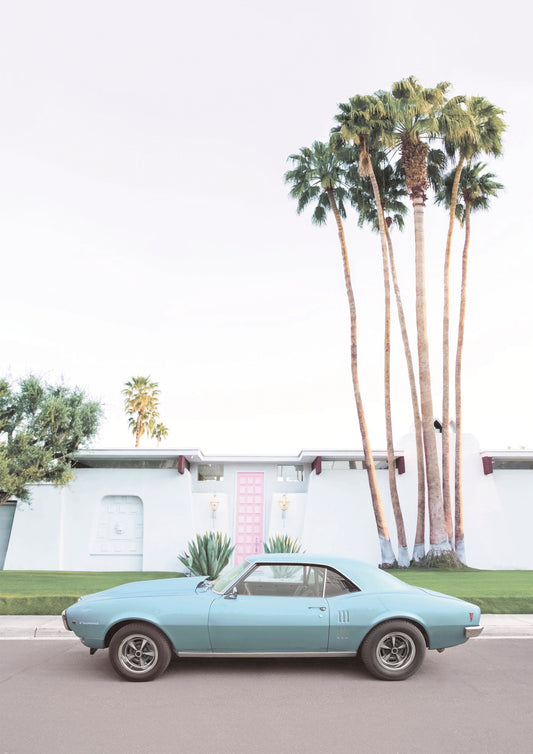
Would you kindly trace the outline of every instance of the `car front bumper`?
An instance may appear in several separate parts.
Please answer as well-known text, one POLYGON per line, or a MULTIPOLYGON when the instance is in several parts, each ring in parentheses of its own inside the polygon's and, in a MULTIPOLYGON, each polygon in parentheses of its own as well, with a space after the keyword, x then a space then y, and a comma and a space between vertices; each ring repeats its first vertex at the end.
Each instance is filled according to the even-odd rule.
POLYGON ((63 624, 66 630, 71 631, 72 631, 71 627, 69 626, 68 621, 66 615, 66 610, 67 609, 63 610, 61 615, 63 624))
POLYGON ((474 638, 479 636, 482 632, 484 628, 483 626, 469 626, 464 628, 464 633, 467 639, 468 638, 474 638))

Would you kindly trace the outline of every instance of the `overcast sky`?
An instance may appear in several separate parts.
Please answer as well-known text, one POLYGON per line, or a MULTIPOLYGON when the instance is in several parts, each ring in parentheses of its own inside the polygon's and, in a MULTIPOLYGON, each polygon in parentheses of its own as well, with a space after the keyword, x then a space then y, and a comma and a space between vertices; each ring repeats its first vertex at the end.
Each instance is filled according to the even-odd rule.
MULTIPOLYGON (((105 416, 97 446, 132 447, 120 391, 131 376, 149 375, 161 388, 161 418, 171 431, 163 448, 200 448, 207 452, 297 452, 302 448, 361 448, 350 377, 348 312, 335 225, 313 228, 309 215, 298 216, 283 179, 287 156, 317 139, 326 141, 338 103, 414 74, 426 87, 448 79, 455 93, 481 94, 506 111, 505 153, 490 167, 507 189, 488 212, 473 217, 464 367, 464 430, 477 436, 484 449, 533 447, 532 374, 532 298, 533 260, 530 237, 531 192, 524 167, 530 148, 532 113, 530 28, 520 21, 522 4, 455 0, 443 4, 292 1, 186 3, 177 1, 1 2, 0 234, 2 293, 0 373, 15 379, 32 371, 49 380, 77 384, 104 404, 105 416)), ((359 228, 352 213, 346 227, 358 310, 362 391, 373 447, 384 448, 381 261, 378 237, 359 228)), ((426 233, 429 317, 435 414, 440 416, 442 280, 446 217, 428 202, 426 233)), ((405 367, 395 324, 393 414, 396 439, 408 432, 413 423, 405 367)), ((414 324, 412 216, 395 246, 409 321, 414 324)), ((457 310, 461 232, 456 227, 452 265, 453 311, 457 310)), ((457 317, 453 316, 452 343, 455 348, 457 317)))

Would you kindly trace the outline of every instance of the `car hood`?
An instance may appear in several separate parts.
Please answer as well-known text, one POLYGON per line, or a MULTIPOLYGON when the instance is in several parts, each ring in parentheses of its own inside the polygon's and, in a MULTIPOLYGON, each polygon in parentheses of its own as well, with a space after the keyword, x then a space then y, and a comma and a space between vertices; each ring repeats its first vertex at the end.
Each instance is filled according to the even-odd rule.
POLYGON ((188 577, 183 578, 178 578, 151 580, 136 582, 132 582, 117 586, 103 591, 82 596, 80 600, 84 601, 129 598, 140 597, 153 597, 167 595, 175 595, 177 596, 193 594, 200 583, 204 581, 206 577, 188 577))

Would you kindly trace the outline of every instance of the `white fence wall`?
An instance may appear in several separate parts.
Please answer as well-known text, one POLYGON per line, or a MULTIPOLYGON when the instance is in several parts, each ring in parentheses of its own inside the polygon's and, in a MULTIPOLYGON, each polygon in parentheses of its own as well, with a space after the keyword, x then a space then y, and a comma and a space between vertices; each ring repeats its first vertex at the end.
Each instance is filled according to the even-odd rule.
MULTIPOLYGON (((8 570, 125 570, 138 568, 141 561, 143 570, 182 570, 177 557, 197 532, 213 528, 209 505, 212 494, 216 493, 220 502, 216 517, 215 529, 232 534, 234 513, 231 483, 222 489, 202 485, 202 493, 196 491, 189 472, 181 475, 174 469, 133 469, 100 468, 77 470, 74 482, 67 488, 57 489, 49 485, 34 487, 32 504, 18 504, 14 519, 4 567, 8 570), (137 496, 142 502, 143 529, 142 560, 136 555, 129 560, 125 555, 94 556, 91 547, 103 497, 112 496, 137 496)), ((286 533, 299 538, 306 552, 336 553, 378 564, 380 551, 365 471, 358 470, 323 470, 319 476, 308 466, 304 484, 286 488, 291 504, 283 519, 279 507, 280 487, 269 483, 265 489, 265 540, 269 534, 286 533)), ((464 511, 466 555, 469 566, 485 569, 533 569, 531 534, 533 527, 533 469, 497 470, 485 477, 479 448, 474 438, 464 437, 464 511)), ((413 437, 403 440, 407 473, 397 476, 409 548, 412 552, 416 524, 417 500, 416 457, 413 437)), ((393 549, 397 544, 386 470, 377 473, 393 549)), ((244 470, 254 469, 253 458, 241 465, 244 470)))

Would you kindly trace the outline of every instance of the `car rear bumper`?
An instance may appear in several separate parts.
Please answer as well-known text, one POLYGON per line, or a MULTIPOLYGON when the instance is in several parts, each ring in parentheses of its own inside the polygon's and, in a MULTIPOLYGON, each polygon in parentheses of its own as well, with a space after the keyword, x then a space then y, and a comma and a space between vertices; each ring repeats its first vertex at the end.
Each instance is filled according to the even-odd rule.
POLYGON ((469 626, 464 628, 464 633, 467 639, 468 638, 472 638, 476 637, 480 635, 484 628, 483 626, 469 626))

